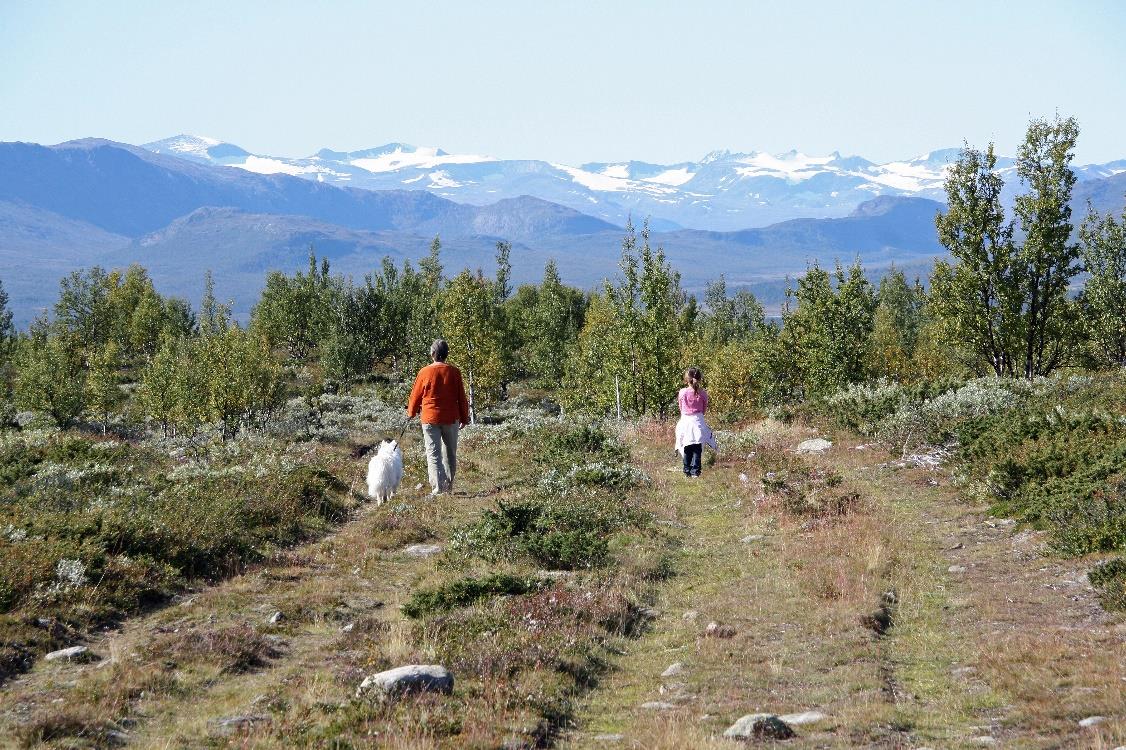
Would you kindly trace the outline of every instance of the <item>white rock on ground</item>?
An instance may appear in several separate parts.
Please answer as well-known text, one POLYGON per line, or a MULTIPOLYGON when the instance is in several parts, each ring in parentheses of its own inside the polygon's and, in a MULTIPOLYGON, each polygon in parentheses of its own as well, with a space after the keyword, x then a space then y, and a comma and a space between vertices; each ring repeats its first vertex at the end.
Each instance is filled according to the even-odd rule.
POLYGON ((724 732, 725 737, 744 740, 749 739, 788 739, 794 735, 793 730, 776 715, 765 713, 756 713, 743 716, 724 732))
POLYGON ((47 653, 44 658, 48 661, 86 661, 91 659, 93 655, 86 646, 74 646, 47 653))
POLYGON ((453 691, 454 676, 442 665, 407 665, 371 675, 364 679, 356 691, 358 697, 370 692, 380 692, 388 694, 397 694, 407 692, 436 692, 449 693, 453 691))
POLYGON ((823 438, 814 438, 800 442, 796 449, 798 453, 815 453, 819 454, 827 451, 832 447, 833 443, 823 438))
POLYGON ((280 611, 275 611, 268 619, 268 624, 273 625, 277 625, 285 619, 283 613, 280 611))
POLYGON ((667 710, 676 708, 676 704, 660 701, 651 701, 641 704, 640 708, 648 710, 667 710))
POLYGON ((803 712, 783 715, 779 717, 783 722, 789 725, 801 725, 815 723, 827 719, 828 715, 820 711, 813 710, 803 712))
POLYGON ((672 664, 662 672, 661 677, 664 678, 675 676, 681 674, 684 670, 683 663, 677 662, 672 664))
POLYGON ((682 615, 682 620, 688 622, 692 622, 696 620, 699 614, 697 610, 686 610, 682 615))
POLYGON ((427 558, 439 553, 442 549, 441 545, 431 544, 414 544, 407 547, 403 550, 408 556, 420 558, 427 558))
POLYGON ((212 724, 220 735, 230 735, 240 731, 245 728, 253 727, 256 724, 265 724, 271 722, 271 716, 262 714, 264 715, 244 715, 227 717, 214 720, 212 724))
POLYGON ((1099 715, 1095 715, 1083 719, 1078 722, 1079 726, 1086 728, 1093 727, 1106 721, 1106 717, 1099 715))
POLYGON ((753 534, 743 537, 740 541, 744 544, 748 544, 765 539, 764 535, 758 534, 753 534))

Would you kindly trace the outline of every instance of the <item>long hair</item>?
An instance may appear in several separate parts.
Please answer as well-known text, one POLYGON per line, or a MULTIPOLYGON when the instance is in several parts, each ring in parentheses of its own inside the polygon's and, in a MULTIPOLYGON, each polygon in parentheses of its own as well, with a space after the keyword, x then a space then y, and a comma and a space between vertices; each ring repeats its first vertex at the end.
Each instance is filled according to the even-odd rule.
POLYGON ((693 388, 694 393, 698 394, 702 386, 702 372, 699 367, 692 366, 685 371, 684 378, 685 384, 693 388))

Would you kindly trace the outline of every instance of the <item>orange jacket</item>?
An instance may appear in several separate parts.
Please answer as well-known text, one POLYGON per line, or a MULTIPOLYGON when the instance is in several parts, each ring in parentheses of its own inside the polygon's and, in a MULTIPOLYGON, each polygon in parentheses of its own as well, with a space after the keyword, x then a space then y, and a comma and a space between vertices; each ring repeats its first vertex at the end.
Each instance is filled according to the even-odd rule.
POLYGON ((407 411, 409 417, 413 417, 421 411, 421 422, 428 424, 451 424, 457 422, 465 426, 469 421, 469 408, 460 371, 457 367, 441 362, 436 362, 421 369, 418 374, 408 400, 407 411))

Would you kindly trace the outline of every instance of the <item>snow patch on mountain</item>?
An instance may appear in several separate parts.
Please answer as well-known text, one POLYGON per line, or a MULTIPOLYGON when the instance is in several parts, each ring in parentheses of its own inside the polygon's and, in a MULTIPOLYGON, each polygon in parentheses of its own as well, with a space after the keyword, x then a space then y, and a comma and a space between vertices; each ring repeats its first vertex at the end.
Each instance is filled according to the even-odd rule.
POLYGON ((652 177, 642 178, 645 182, 651 182, 676 187, 684 184, 693 179, 695 173, 686 168, 679 168, 677 169, 668 169, 652 177))
POLYGON ((470 164, 497 161, 491 157, 471 154, 454 155, 432 147, 421 147, 412 149, 399 147, 390 152, 371 157, 352 159, 349 163, 368 172, 377 173, 395 171, 406 168, 432 169, 437 166, 451 164, 470 164))

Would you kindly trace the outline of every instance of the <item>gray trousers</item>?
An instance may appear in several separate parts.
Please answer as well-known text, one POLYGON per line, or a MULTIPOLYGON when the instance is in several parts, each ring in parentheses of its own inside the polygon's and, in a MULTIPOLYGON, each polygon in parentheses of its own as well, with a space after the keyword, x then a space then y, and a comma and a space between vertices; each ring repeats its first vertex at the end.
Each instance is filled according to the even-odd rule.
POLYGON ((456 472, 456 456, 459 427, 457 423, 437 425, 423 423, 422 428, 427 461, 429 484, 439 492, 450 491, 456 472), (444 457, 442 447, 445 446, 444 457))

